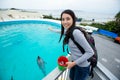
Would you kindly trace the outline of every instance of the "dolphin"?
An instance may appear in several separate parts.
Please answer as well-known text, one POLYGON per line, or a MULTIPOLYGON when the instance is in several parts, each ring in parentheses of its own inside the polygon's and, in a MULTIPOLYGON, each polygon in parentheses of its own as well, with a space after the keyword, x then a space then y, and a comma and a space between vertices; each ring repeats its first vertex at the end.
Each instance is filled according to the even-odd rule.
POLYGON ((45 67, 46 62, 39 56, 37 58, 37 62, 38 66, 41 70, 44 75, 45 76, 46 76, 46 72, 45 67))
POLYGON ((13 80, 13 76, 11 76, 11 80, 13 80))

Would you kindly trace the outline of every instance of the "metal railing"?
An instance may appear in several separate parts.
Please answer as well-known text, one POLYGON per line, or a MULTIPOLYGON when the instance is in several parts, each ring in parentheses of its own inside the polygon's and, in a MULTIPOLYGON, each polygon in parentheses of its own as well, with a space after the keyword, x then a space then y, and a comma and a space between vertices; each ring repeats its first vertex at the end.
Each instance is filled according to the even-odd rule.
POLYGON ((69 80, 68 74, 69 72, 69 70, 67 69, 63 71, 62 74, 55 78, 57 79, 54 80, 69 80))
MULTIPOLYGON (((99 62, 98 62, 97 66, 94 70, 94 78, 91 79, 89 76, 88 80, 120 80, 115 76, 106 68, 99 62)), ((60 71, 57 66, 53 71, 44 78, 41 80, 69 80, 68 73, 69 75, 69 70, 67 69, 63 71, 60 71)))

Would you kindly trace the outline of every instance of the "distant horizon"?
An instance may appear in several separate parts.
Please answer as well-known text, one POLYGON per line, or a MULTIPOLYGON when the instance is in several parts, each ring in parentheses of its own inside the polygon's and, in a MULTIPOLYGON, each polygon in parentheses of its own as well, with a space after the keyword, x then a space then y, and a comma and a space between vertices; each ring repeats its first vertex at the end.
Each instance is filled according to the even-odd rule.
POLYGON ((120 10, 120 0, 50 0, 52 1, 46 0, 0 0, 0 8, 15 8, 19 9, 32 10, 66 10, 64 9, 78 10, 86 12, 97 13, 112 14, 117 14, 120 10))
MULTIPOLYGON (((44 11, 49 10, 57 10, 61 11, 66 9, 29 9, 17 8, 13 8, 16 10, 20 10, 33 11, 39 11, 37 10, 41 11, 40 10, 44 11)), ((106 13, 100 12, 88 11, 76 9, 72 9, 70 10, 77 11, 85 12, 94 13, 105 14, 109 14, 114 15, 118 13, 119 12, 120 12, 119 10, 117 13, 106 13)), ((5 10, 6 9, 11 9, 12 11, 12 8, 0 8, 1 9, 5 10)))
MULTIPOLYGON (((118 13, 115 14, 107 13, 90 12, 89 11, 77 10, 72 10, 74 11, 77 18, 81 18, 86 20, 90 20, 95 19, 95 21, 102 22, 106 22, 114 19, 116 14, 118 13)), ((28 12, 36 13, 40 13, 42 15, 50 15, 55 18, 60 18, 60 16, 61 12, 65 9, 55 9, 57 10, 53 9, 55 10, 50 10, 49 8, 49 10, 35 9, 27 9, 13 8, 6 8, 2 9, 4 8, 1 9, 0 7, 1 11, 4 10, 2 11, 9 10, 14 10, 18 11, 16 10, 20 11, 19 10, 23 12, 27 12, 30 13, 28 12)))

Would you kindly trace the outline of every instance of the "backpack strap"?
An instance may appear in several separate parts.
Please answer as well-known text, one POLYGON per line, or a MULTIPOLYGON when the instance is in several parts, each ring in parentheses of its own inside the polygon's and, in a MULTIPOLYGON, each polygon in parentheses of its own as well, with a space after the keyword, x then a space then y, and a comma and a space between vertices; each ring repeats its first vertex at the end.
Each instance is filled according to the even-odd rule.
POLYGON ((90 70, 89 77, 90 75, 92 79, 94 76, 93 69, 92 65, 90 70))
POLYGON ((70 37, 75 44, 84 55, 85 51, 75 40, 73 36, 73 32, 76 28, 77 29, 81 30, 77 27, 76 27, 72 29, 70 35, 70 37))

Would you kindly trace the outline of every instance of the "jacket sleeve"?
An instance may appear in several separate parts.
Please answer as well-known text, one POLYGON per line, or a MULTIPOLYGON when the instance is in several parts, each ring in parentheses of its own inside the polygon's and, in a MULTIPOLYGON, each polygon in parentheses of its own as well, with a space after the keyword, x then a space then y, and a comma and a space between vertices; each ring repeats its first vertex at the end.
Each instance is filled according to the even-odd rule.
POLYGON ((87 60, 91 57, 93 56, 94 52, 92 48, 89 44, 84 35, 80 30, 77 29, 73 31, 73 36, 75 40, 85 51, 85 52, 81 57, 76 60, 75 59, 76 64, 79 64, 87 60))

